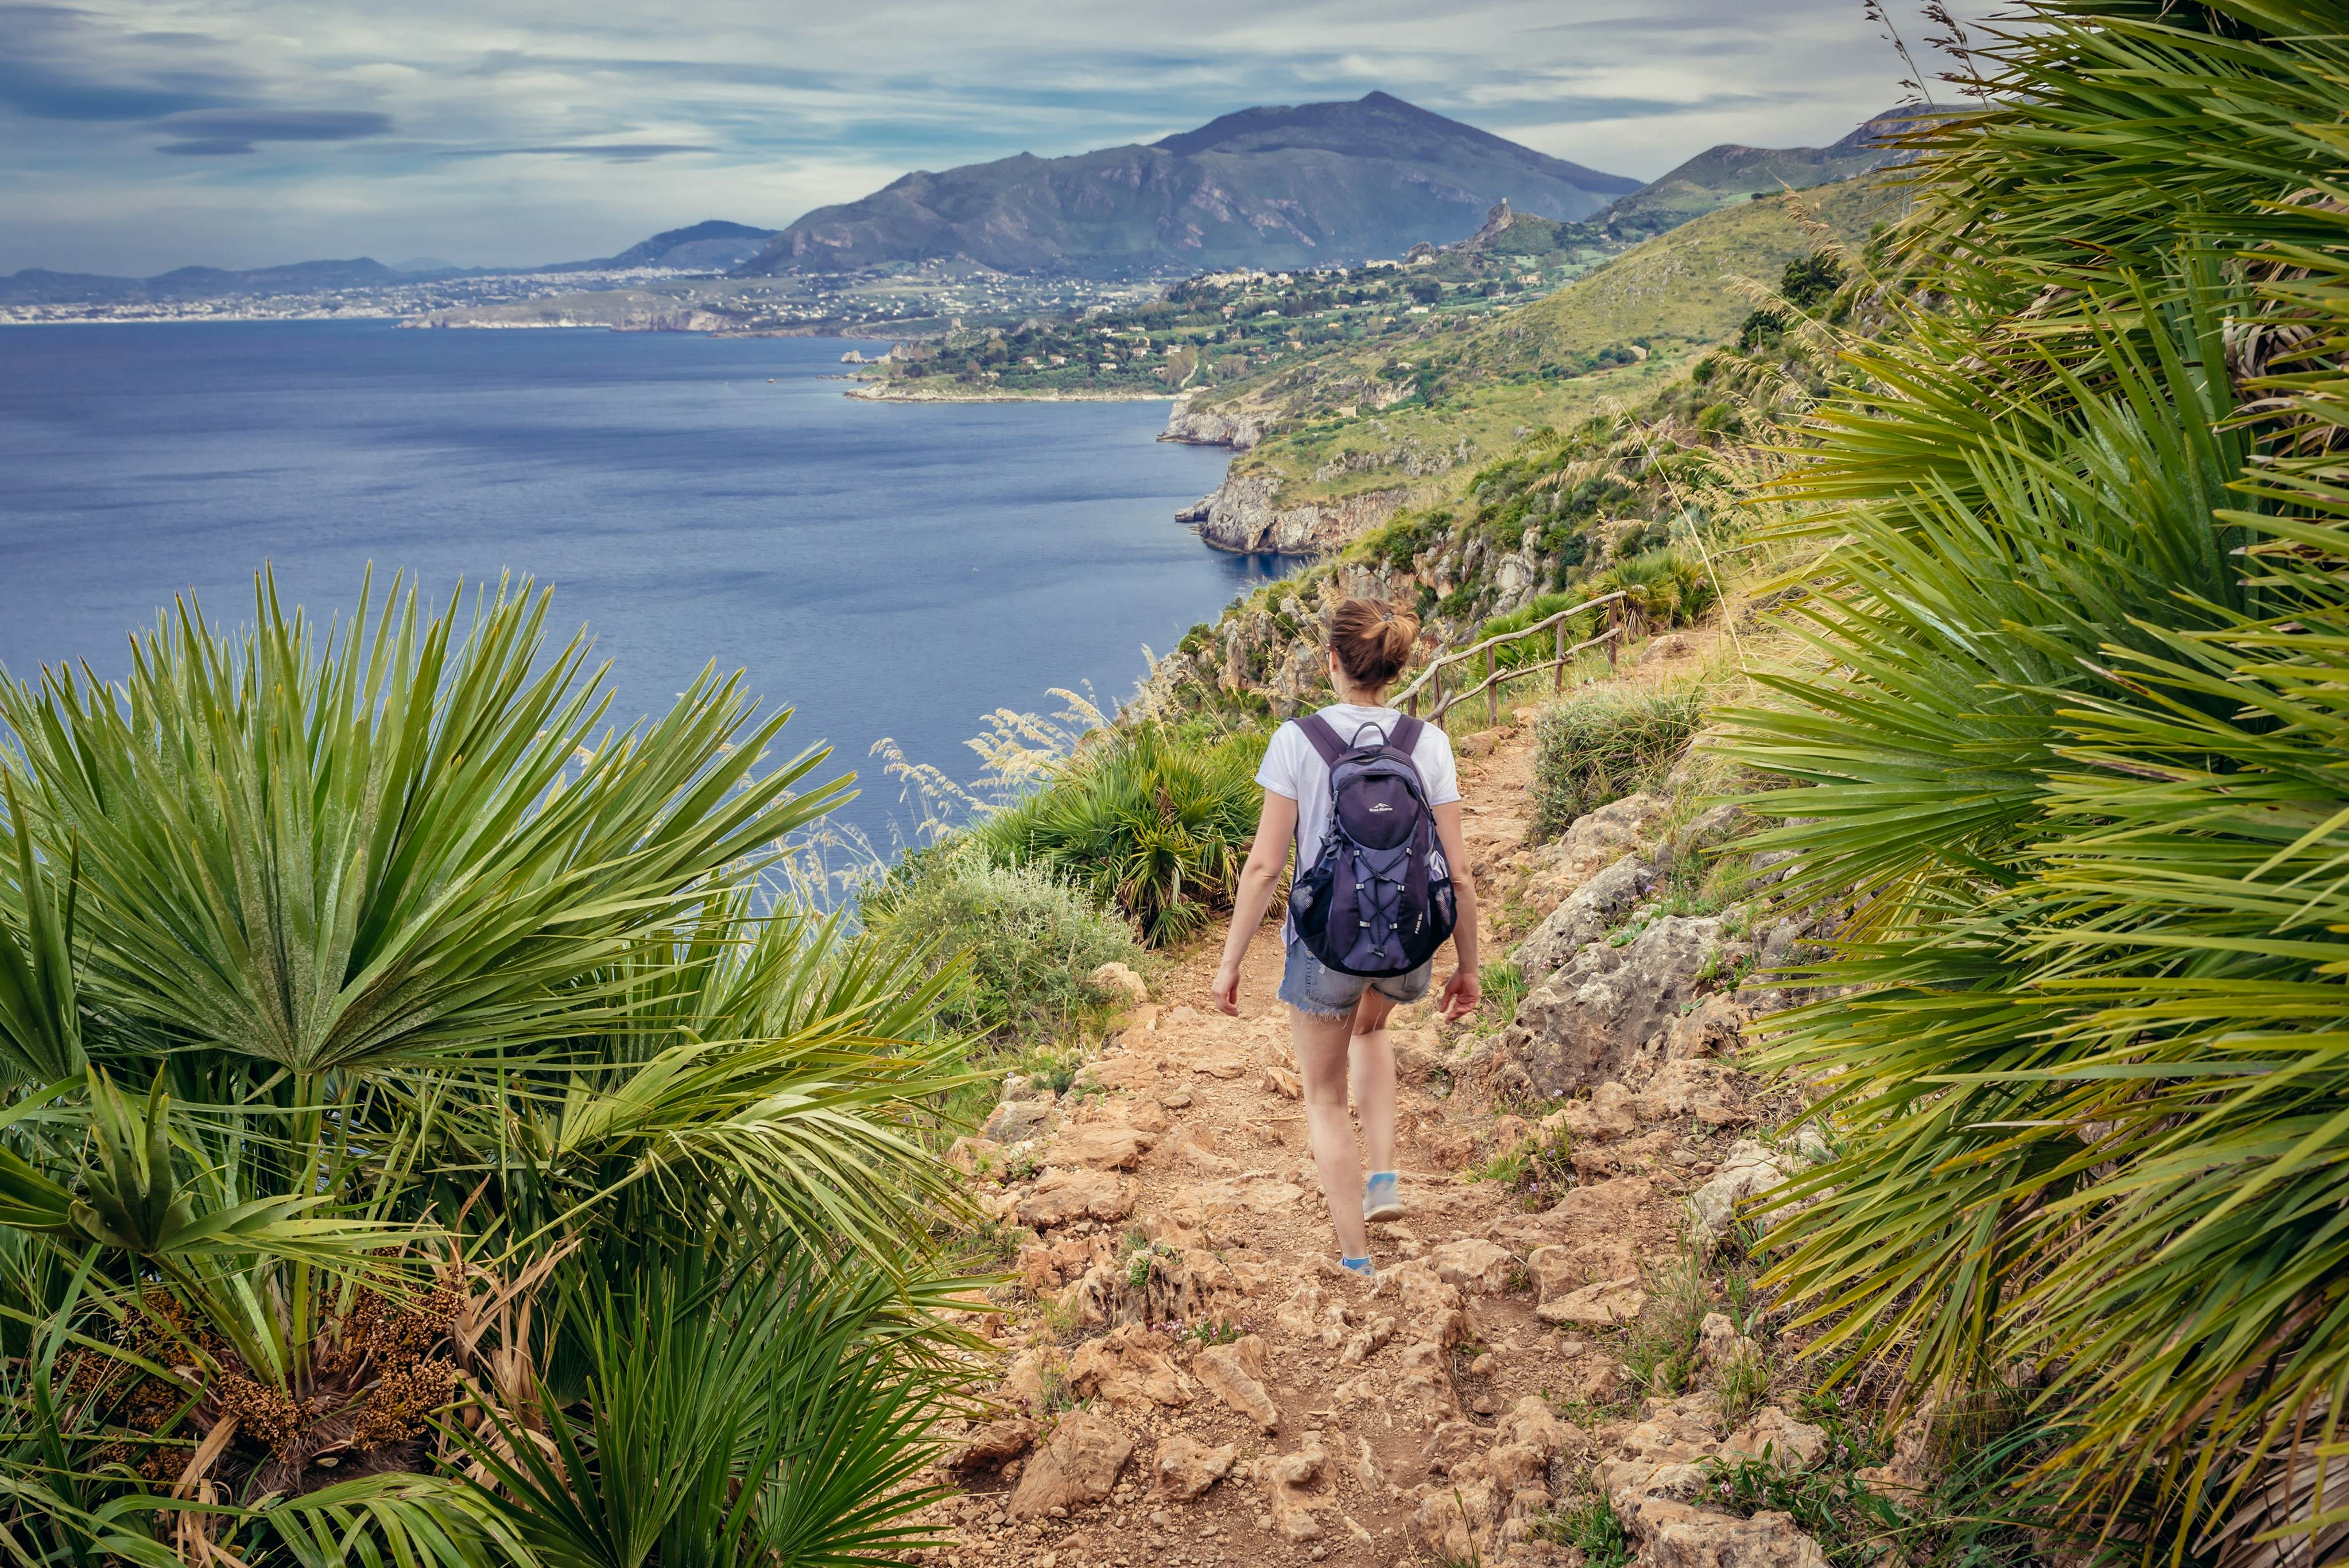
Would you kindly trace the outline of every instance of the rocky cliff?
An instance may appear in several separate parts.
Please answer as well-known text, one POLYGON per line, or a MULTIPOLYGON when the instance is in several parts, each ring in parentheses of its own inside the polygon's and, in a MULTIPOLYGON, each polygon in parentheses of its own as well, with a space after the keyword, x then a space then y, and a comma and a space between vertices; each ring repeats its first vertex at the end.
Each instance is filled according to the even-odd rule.
POLYGON ((1258 443, 1267 433, 1267 422, 1261 415, 1237 413, 1225 408, 1204 408, 1197 407, 1197 391, 1178 394, 1161 439, 1189 444, 1223 446, 1244 451, 1258 443))
POLYGON ((1220 488, 1178 518, 1195 524, 1201 541, 1216 549, 1237 553, 1324 554, 1337 550, 1392 518, 1411 495, 1402 489, 1374 490, 1325 501, 1310 501, 1286 507, 1278 505, 1278 482, 1267 475, 1228 477, 1220 488))

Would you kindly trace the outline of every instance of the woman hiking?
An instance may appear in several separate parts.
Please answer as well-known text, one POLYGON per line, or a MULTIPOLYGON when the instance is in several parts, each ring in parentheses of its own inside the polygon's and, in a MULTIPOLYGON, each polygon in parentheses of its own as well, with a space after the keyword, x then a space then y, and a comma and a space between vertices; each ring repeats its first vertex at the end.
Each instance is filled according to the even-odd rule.
POLYGON ((1386 691, 1408 661, 1419 631, 1415 615, 1381 599, 1354 598, 1340 603, 1332 618, 1327 658, 1338 702, 1276 731, 1256 779, 1266 790, 1258 828, 1239 882, 1233 918, 1213 992, 1219 1010, 1236 1016, 1242 960, 1269 907, 1293 841, 1297 853, 1279 999, 1288 1005, 1312 1150, 1346 1269, 1371 1277, 1367 1223, 1402 1215, 1394 1156, 1396 1075, 1387 1021, 1393 1008, 1427 994, 1436 945, 1448 921, 1457 965, 1441 991, 1443 1016, 1456 1020, 1479 1003, 1476 903, 1461 832, 1458 773, 1446 734, 1383 705, 1386 691), (1368 1178, 1348 1118, 1350 1069, 1368 1178), (1416 823, 1417 840, 1381 839, 1385 823, 1416 823))

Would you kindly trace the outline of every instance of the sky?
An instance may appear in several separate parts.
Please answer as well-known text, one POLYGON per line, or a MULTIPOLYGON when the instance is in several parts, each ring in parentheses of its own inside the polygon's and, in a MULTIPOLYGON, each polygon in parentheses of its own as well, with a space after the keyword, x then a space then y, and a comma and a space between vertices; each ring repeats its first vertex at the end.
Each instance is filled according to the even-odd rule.
MULTIPOLYGON (((869 193, 908 170, 1151 140, 1247 106, 1351 98, 1379 88, 1553 155, 1645 180, 1717 142, 1817 146, 1902 98, 1905 67, 1855 0, 1191 0, 1180 5, 1054 3, 1050 0, 672 0, 664 6, 597 0, 113 0, 62 4, 0 2, 0 274, 28 266, 140 276, 184 264, 243 267, 353 255, 502 266, 610 255, 652 232, 714 217, 778 228, 809 209, 869 193)), ((1893 3, 1913 49, 1927 32, 1911 4, 1893 3)))

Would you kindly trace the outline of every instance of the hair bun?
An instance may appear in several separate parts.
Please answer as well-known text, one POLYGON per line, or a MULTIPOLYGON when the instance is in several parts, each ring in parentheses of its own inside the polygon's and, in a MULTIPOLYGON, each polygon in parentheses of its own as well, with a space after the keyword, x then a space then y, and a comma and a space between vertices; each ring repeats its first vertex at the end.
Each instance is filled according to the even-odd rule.
POLYGON ((1380 598, 1350 598, 1340 603, 1332 615, 1329 647, 1348 676, 1363 686, 1383 689, 1408 664, 1418 640, 1419 618, 1409 609, 1380 598))

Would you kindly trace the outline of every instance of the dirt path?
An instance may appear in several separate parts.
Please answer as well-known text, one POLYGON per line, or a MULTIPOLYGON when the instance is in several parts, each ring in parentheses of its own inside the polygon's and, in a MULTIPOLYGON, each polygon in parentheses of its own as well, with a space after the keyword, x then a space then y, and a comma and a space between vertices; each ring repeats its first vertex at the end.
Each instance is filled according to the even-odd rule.
MULTIPOLYGON (((1238 1018, 1217 1016, 1208 998, 1218 941, 1203 942, 1059 1102, 1009 1100, 991 1125, 1003 1140, 965 1147, 1001 1221, 1036 1233, 1019 1255, 1027 1287, 1019 1312, 996 1328, 1009 1356, 1003 1418, 974 1433, 954 1472, 968 1494, 939 1506, 957 1533, 931 1563, 1064 1568, 1461 1562, 1570 1564, 1579 1554, 1534 1536, 1571 1461, 1590 1454, 1594 1434, 1565 1420, 1617 1397, 1618 1319, 1638 1314, 1640 1268, 1672 1256, 1686 1191, 1713 1171, 1719 1130, 1663 1127, 1645 1135, 1620 1108, 1588 1100, 1551 1117, 1575 1125, 1578 1174, 1546 1191, 1475 1178, 1487 1161, 1540 1130, 1454 1089, 1448 1069, 1495 1021, 1437 1028, 1426 1003, 1397 1013, 1404 1221, 1372 1228, 1376 1285, 1345 1275, 1314 1175, 1278 986, 1281 944, 1269 927, 1248 954, 1238 1018)), ((1529 725, 1468 738, 1462 746, 1466 839, 1487 911, 1539 918, 1526 903, 1529 725)))

